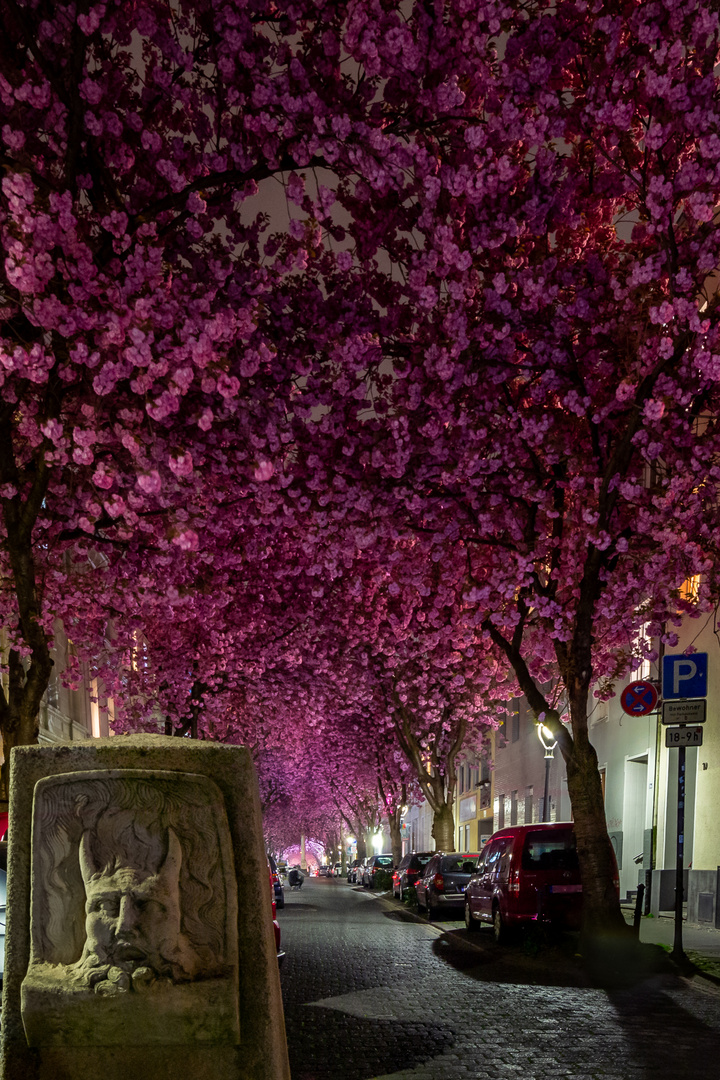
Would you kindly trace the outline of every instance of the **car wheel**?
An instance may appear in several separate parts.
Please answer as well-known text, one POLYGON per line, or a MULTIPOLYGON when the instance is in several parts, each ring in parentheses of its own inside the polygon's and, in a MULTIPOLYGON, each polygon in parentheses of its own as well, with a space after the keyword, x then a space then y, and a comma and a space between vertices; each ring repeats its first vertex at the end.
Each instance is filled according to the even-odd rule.
POLYGON ((493 932, 496 943, 503 944, 507 942, 508 936, 507 928, 503 919, 498 904, 493 906, 493 932))
POLYGON ((464 913, 465 925, 468 932, 477 932, 480 928, 480 923, 472 914, 467 900, 466 899, 464 913))

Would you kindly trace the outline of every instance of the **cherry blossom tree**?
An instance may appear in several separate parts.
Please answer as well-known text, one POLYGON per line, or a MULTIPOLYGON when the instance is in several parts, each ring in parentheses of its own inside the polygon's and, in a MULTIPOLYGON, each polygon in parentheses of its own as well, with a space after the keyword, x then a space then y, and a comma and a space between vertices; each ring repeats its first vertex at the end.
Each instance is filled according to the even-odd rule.
POLYGON ((37 709, 52 670, 49 649, 54 619, 62 619, 78 646, 120 657, 137 648, 126 628, 159 592, 159 606, 180 607, 188 581, 181 554, 202 562, 210 534, 227 539, 252 502, 266 522, 286 520, 321 494, 326 477, 307 478, 312 497, 293 484, 291 460, 326 394, 306 383, 320 350, 325 381, 353 399, 367 377, 381 386, 379 327, 404 335, 433 314, 429 290, 411 307, 393 268, 417 241, 417 190, 437 169, 436 137, 457 127, 457 117, 478 62, 467 1, 446 6, 303 0, 286 9, 266 0, 142 0, 48 4, 47 0, 1 0, 0 131, 3 140, 1 329, 0 491, 4 543, 2 613, 9 654, 7 689, 0 698, 0 719, 5 749, 37 738, 37 709), (274 190, 282 191, 290 219, 267 212, 274 190), (391 237, 399 251, 380 248, 391 237))
POLYGON ((611 683, 639 654, 638 629, 657 635, 682 609, 677 593, 684 576, 702 574, 700 605, 712 596, 717 510, 717 334, 718 14, 702 0, 449 0, 403 4, 390 0, 298 0, 287 8, 262 0, 141 0, 82 6, 0 0, 3 272, 0 490, 3 512, 3 625, 10 636, 8 689, 0 710, 5 746, 35 737, 37 706, 50 672, 48 644, 55 616, 112 656, 137 652, 169 609, 175 622, 197 610, 198 632, 222 658, 207 670, 174 664, 163 694, 190 702, 181 722, 199 725, 201 708, 226 717, 231 694, 255 694, 250 668, 235 686, 223 666, 242 634, 223 625, 235 586, 271 565, 279 580, 276 637, 287 644, 271 684, 278 707, 289 698, 291 670, 306 699, 308 727, 323 723, 310 682, 346 681, 346 720, 361 700, 387 699, 370 713, 396 724, 388 707, 441 711, 448 692, 480 715, 466 688, 474 684, 493 700, 483 658, 508 665, 531 706, 557 732, 568 771, 590 930, 620 926, 596 763, 587 730, 587 697, 599 678, 611 683), (394 645, 380 618, 349 634, 326 600, 333 591, 351 605, 370 552, 395 603, 394 645), (452 630, 432 645, 430 666, 418 660, 416 604, 408 575, 425 588, 408 541, 414 534, 439 575, 438 612, 453 612, 452 630), (280 609, 289 577, 284 551, 312 594, 309 645, 280 609), (568 732, 540 689, 556 669, 565 683, 572 728, 568 732), (224 607, 207 590, 229 552, 224 607), (290 217, 269 211, 268 190, 282 187, 290 217), (273 560, 272 534, 296 540, 273 560), (325 630, 335 624, 344 630, 335 654, 325 630), (474 635, 454 641, 461 614, 474 635), (345 674, 365 669, 355 693, 345 674))
POLYGON ((305 393, 325 410, 313 433, 316 453, 323 431, 335 436, 334 477, 327 507, 328 528, 358 534, 363 513, 365 537, 387 519, 431 539, 434 560, 465 558, 466 580, 456 594, 474 606, 487 639, 504 654, 535 714, 555 731, 565 758, 584 886, 586 927, 593 932, 624 927, 616 894, 596 757, 588 736, 588 695, 600 679, 600 693, 651 649, 642 642, 659 635, 671 646, 677 641, 667 624, 691 612, 678 593, 687 576, 701 575, 699 609, 713 598, 718 495, 718 337, 716 179, 718 166, 718 17, 702 3, 473 4, 474 82, 465 84, 442 138, 433 132, 437 157, 416 192, 412 221, 424 241, 403 255, 399 238, 386 229, 382 240, 406 271, 405 294, 433 315, 412 325, 388 318, 378 327, 376 368, 364 367, 355 400, 331 392, 329 372, 319 363, 305 393), (541 689, 556 666, 565 684, 571 727, 563 725, 541 689), (343 524, 334 525, 332 509, 343 500, 343 524))

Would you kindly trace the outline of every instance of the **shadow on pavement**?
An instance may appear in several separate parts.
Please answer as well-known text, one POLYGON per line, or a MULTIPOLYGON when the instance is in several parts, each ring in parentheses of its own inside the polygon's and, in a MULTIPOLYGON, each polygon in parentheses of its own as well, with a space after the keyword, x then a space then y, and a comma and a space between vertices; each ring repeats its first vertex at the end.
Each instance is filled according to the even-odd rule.
POLYGON ((591 984, 582 968, 582 959, 568 947, 548 946, 532 955, 536 948, 521 941, 509 947, 497 945, 490 932, 474 935, 469 941, 467 931, 460 930, 443 933, 433 942, 433 952, 441 959, 466 975, 479 981, 510 984, 543 985, 557 987, 585 987, 591 984))
POLYGON ((479 981, 561 987, 592 987, 610 990, 622 990, 658 976, 674 976, 674 969, 665 951, 655 946, 636 946, 630 954, 624 953, 615 964, 609 963, 601 970, 592 971, 577 951, 579 938, 573 934, 555 935, 542 933, 519 935, 510 946, 498 946, 489 932, 470 935, 464 930, 455 930, 443 934, 434 941, 433 950, 438 957, 456 969, 479 981))
MULTIPOLYGON (((691 1077, 695 1080, 717 1080, 719 1071, 718 1060, 720 1053, 720 1030, 704 1023, 700 1018, 678 1004, 671 995, 662 990, 662 977, 653 983, 647 982, 633 989, 608 991, 608 999, 616 1011, 618 1023, 623 1034, 632 1059, 643 1063, 647 1076, 659 1080, 691 1077)), ((713 1012, 717 1021, 717 1008, 713 1002, 713 1012)))
POLYGON ((420 1023, 357 1017, 332 1009, 321 1009, 305 1005, 285 1007, 285 1018, 292 1080, 364 1080, 413 1067, 441 1054, 453 1044, 455 1037, 450 1028, 441 1024, 420 1023))

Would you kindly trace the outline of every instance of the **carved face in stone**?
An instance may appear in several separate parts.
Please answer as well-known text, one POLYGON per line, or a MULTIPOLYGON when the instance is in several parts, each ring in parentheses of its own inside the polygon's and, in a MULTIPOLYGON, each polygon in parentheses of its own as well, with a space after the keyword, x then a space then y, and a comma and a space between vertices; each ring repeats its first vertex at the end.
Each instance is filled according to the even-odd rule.
POLYGON ((179 879, 182 854, 176 835, 170 829, 167 858, 156 874, 143 873, 130 867, 118 867, 100 874, 92 874, 84 841, 81 847, 81 864, 86 891, 86 949, 111 962, 129 965, 131 969, 142 966, 158 967, 176 952, 181 935, 181 917, 179 879))
POLYGON ((180 872, 182 860, 181 846, 172 828, 168 832, 168 850, 162 865, 154 872, 117 864, 98 870, 93 866, 87 834, 83 835, 80 846, 80 863, 86 895, 86 943, 77 969, 88 976, 91 984, 105 987, 100 992, 112 992, 102 980, 107 980, 121 992, 142 981, 147 982, 160 975, 175 979, 193 977, 198 960, 181 930, 180 872))

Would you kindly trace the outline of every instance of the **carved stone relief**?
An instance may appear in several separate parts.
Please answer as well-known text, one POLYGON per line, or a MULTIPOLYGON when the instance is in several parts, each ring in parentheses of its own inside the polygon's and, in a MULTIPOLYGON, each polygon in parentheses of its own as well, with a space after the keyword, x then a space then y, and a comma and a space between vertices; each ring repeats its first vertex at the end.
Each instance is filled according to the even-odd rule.
POLYGON ((229 831, 221 792, 210 778, 197 774, 129 769, 125 770, 69 773, 42 778, 35 786, 33 807, 31 938, 30 964, 20 993, 23 1021, 29 1045, 113 1045, 122 1043, 131 1029, 134 1045, 187 1042, 238 1043, 237 986, 238 977, 236 884, 229 831))

